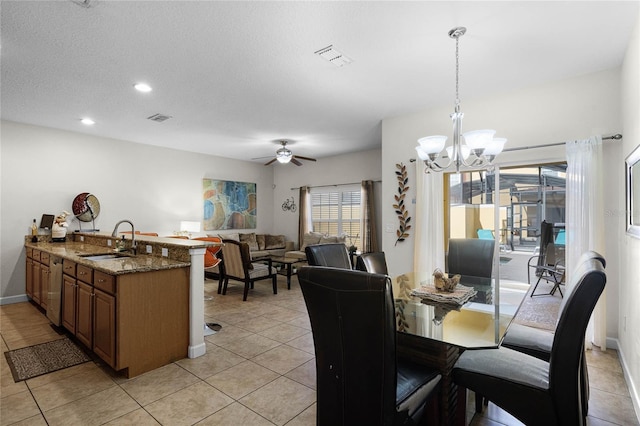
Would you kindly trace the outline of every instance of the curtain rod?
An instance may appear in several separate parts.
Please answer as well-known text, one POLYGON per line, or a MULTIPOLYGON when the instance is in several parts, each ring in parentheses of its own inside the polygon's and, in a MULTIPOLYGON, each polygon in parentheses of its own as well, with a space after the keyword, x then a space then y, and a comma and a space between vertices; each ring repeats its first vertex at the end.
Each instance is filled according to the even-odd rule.
MULTIPOLYGON (((522 150, 529 149, 547 147, 564 145, 568 142, 559 142, 555 143, 552 143, 540 145, 522 147, 518 147, 506 149, 503 150, 503 152, 509 152, 522 150)), ((618 140, 622 139, 622 135, 618 133, 614 135, 602 137, 603 140, 618 140)))
MULTIPOLYGON (((361 181, 359 182, 347 183, 337 184, 325 185, 309 186, 310 189, 313 188, 334 187, 361 184, 363 182, 361 181)), ((382 182, 382 180, 375 180, 372 182, 378 183, 382 182)), ((289 188, 292 190, 296 190, 301 188, 299 187, 295 187, 293 188, 289 188)))
MULTIPOLYGON (((552 143, 532 146, 518 147, 505 149, 501 152, 510 152, 529 149, 548 147, 564 145, 568 142, 558 142, 556 143, 552 143)), ((618 140, 622 139, 622 135, 623 134, 618 134, 620 133, 609 136, 602 137, 603 140, 618 140)), ((413 157, 409 162, 414 162, 417 160, 413 157)))

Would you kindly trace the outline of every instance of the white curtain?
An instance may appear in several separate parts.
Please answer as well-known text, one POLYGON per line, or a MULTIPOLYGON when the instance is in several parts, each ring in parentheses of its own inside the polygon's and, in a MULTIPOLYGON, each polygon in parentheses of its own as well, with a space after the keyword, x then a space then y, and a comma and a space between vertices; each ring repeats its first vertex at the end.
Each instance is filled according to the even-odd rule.
MULTIPOLYGON (((577 262, 583 251, 594 250, 606 257, 604 239, 603 178, 602 153, 602 136, 594 136, 586 140, 571 141, 566 144, 567 160, 566 191, 566 248, 567 284, 570 285, 571 273, 577 266, 577 262)), ((604 350, 606 349, 606 292, 603 292, 594 311, 586 335, 586 344, 589 349, 592 343, 604 350)), ((568 287, 565 294, 570 293, 572 289, 568 287)))
POLYGON ((424 173, 424 162, 417 160, 416 165, 416 205, 415 232, 414 263, 414 271, 426 273, 422 279, 428 279, 436 267, 445 272, 444 239, 444 210, 443 173, 424 173))

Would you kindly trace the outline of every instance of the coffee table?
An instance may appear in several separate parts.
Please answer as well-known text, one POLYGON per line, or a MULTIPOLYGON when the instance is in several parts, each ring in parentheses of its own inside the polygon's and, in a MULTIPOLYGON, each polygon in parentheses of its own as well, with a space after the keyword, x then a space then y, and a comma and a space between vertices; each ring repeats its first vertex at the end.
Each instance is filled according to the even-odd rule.
POLYGON ((290 289, 291 287, 291 276, 297 273, 293 271, 293 266, 297 264, 306 264, 306 260, 302 260, 298 258, 289 258, 282 256, 275 256, 271 255, 273 256, 269 256, 273 263, 278 263, 281 265, 281 269, 278 273, 287 277, 287 288, 290 289))

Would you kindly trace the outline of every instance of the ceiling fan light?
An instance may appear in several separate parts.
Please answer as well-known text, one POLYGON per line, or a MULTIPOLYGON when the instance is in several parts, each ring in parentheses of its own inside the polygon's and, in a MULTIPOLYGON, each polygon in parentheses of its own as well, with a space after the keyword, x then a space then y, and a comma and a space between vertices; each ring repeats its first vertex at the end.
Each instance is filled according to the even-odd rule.
POLYGON ((288 163, 290 162, 292 157, 290 156, 278 156, 277 159, 278 162, 284 164, 288 163))
POLYGON ((276 157, 277 161, 284 164, 290 162, 292 158, 292 151, 283 146, 283 147, 277 150, 276 153, 276 157))

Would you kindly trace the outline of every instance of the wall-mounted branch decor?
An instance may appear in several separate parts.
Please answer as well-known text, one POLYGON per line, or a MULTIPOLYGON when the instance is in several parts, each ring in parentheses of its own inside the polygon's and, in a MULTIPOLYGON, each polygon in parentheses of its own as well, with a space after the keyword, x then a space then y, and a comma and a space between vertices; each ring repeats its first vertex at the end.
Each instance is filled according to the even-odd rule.
POLYGON ((408 181, 406 166, 402 163, 396 164, 396 174, 398 182, 398 193, 394 197, 396 202, 392 205, 398 216, 399 226, 396 232, 397 239, 395 245, 399 242, 404 241, 409 236, 408 231, 412 228, 409 223, 411 219, 408 215, 405 205, 405 198, 409 188, 407 185, 408 181))

